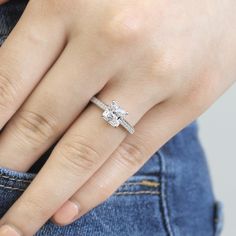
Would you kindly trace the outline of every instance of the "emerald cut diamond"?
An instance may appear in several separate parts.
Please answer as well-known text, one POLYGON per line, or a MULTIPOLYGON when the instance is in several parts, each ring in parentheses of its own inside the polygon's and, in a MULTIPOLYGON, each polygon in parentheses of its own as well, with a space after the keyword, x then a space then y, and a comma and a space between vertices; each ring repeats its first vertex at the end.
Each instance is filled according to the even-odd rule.
POLYGON ((99 99, 94 96, 89 100, 101 109, 103 110, 102 116, 104 120, 108 123, 113 127, 117 127, 120 125, 124 128, 131 134, 133 134, 135 131, 134 127, 124 118, 124 117, 129 114, 119 106, 118 105, 116 101, 111 101, 113 102, 109 105, 108 105, 99 99))
POLYGON ((118 105, 116 101, 112 101, 111 105, 107 105, 107 106, 102 115, 102 116, 108 123, 114 127, 118 127, 119 126, 121 122, 128 113, 119 106, 118 105))

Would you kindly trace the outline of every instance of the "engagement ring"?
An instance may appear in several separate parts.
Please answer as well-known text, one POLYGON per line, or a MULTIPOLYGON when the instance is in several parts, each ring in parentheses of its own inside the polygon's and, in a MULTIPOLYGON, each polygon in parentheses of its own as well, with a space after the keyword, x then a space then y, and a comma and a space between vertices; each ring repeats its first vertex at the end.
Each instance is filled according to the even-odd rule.
POLYGON ((113 127, 117 127, 120 125, 124 127, 129 133, 133 134, 134 132, 135 131, 133 126, 127 121, 126 121, 124 117, 128 115, 128 112, 123 109, 118 105, 116 101, 113 100, 111 104, 109 105, 106 104, 97 98, 96 97, 92 97, 90 101, 96 105, 101 109, 103 110, 102 116, 104 120, 108 123, 113 127))

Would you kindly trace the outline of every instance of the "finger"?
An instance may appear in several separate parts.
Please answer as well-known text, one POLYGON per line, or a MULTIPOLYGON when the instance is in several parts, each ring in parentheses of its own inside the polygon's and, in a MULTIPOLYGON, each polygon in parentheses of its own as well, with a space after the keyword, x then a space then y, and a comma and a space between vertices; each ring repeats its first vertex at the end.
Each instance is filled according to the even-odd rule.
POLYGON ((91 97, 101 89, 109 78, 113 76, 113 66, 106 66, 107 60, 101 60, 93 51, 89 50, 84 46, 78 47, 78 41, 69 43, 60 57, 21 108, 8 123, 4 129, 0 137, 0 166, 20 171, 27 171, 36 160, 56 141, 76 118, 87 104, 91 97))
MULTIPOLYGON (((129 135, 114 152, 111 156, 93 176, 61 207, 53 217, 53 221, 61 225, 69 224, 76 220, 106 200, 131 176, 142 167, 147 160, 168 140, 188 123, 192 118, 181 107, 166 103, 162 103, 161 105, 158 105, 153 108, 147 113, 145 115, 136 126, 136 131, 134 135, 129 135)), ((149 183, 150 190, 146 192, 158 193, 157 183, 149 183)))
MULTIPOLYGON (((107 124, 102 118, 98 119, 101 115, 101 110, 91 103, 66 133, 53 151, 49 159, 27 190, 5 215, 1 220, 0 225, 5 224, 14 225, 24 235, 32 235, 49 219, 62 204, 67 200, 87 181, 112 153, 119 145, 128 133, 120 127, 116 129, 107 124), (31 224, 27 224, 30 220, 31 224)), ((114 97, 118 99, 120 104, 126 104, 123 108, 128 110, 130 113, 128 121, 135 125, 143 115, 153 104, 143 102, 137 93, 131 96, 128 88, 115 84, 117 86, 105 87, 99 95, 102 101, 106 102, 111 101, 114 97), (141 104, 141 107, 134 105, 135 103, 141 104)))
POLYGON ((174 96, 157 105, 148 111, 142 118, 136 126, 136 130, 135 134, 127 136, 124 140, 108 159, 105 162, 91 177, 56 213, 53 217, 53 221, 61 225, 68 224, 81 217, 95 207, 102 203, 108 198, 131 176, 159 149, 176 134, 202 114, 222 93, 222 87, 220 90, 217 84, 212 85, 214 86, 203 87, 205 86, 194 87, 191 91, 176 97, 174 96), (214 88, 214 93, 212 93, 212 88, 214 88))
POLYGON ((9 0, 0 0, 0 4, 2 4, 8 1, 9 0))
POLYGON ((50 67, 56 59, 64 47, 66 40, 65 28, 62 20, 46 11, 45 8, 41 7, 34 1, 30 1, 23 15, 0 49, 0 127, 0 131, 7 122, 23 102, 44 74, 50 67))

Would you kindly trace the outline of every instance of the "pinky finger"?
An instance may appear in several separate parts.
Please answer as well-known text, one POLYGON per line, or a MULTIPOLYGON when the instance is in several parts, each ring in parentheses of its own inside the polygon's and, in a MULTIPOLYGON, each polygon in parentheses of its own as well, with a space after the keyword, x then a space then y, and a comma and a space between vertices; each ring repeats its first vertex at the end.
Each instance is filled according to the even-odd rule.
POLYGON ((77 191, 78 192, 58 210, 53 217, 54 222, 60 225, 67 225, 78 219, 83 215, 103 202, 116 191, 119 186, 121 185, 141 167, 160 147, 185 126, 192 121, 196 117, 190 117, 188 110, 186 107, 166 102, 156 106, 149 111, 136 126, 136 131, 134 135, 129 135, 99 170, 77 191))

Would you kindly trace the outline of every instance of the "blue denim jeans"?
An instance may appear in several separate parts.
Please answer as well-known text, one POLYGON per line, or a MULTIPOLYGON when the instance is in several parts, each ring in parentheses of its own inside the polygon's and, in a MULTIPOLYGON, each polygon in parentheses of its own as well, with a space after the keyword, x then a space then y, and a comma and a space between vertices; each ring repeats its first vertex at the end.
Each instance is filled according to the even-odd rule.
MULTIPOLYGON (((198 138, 198 128, 195 121, 175 136, 151 157, 142 168, 126 181, 123 185, 119 187, 115 193, 104 202, 73 223, 64 227, 56 225, 49 221, 35 234, 38 236, 74 236, 78 235, 87 236, 152 236, 156 235, 161 236, 219 236, 222 226, 222 213, 221 204, 215 200, 212 189, 204 153, 198 138)), ((25 190, 49 156, 55 144, 54 144, 27 173, 18 172, 0 167, 0 216, 2 216, 20 196, 25 190)), ((25 8, 27 1, 21 0, 16 0, 0 6, 0 44, 2 43, 16 23, 25 8)))

